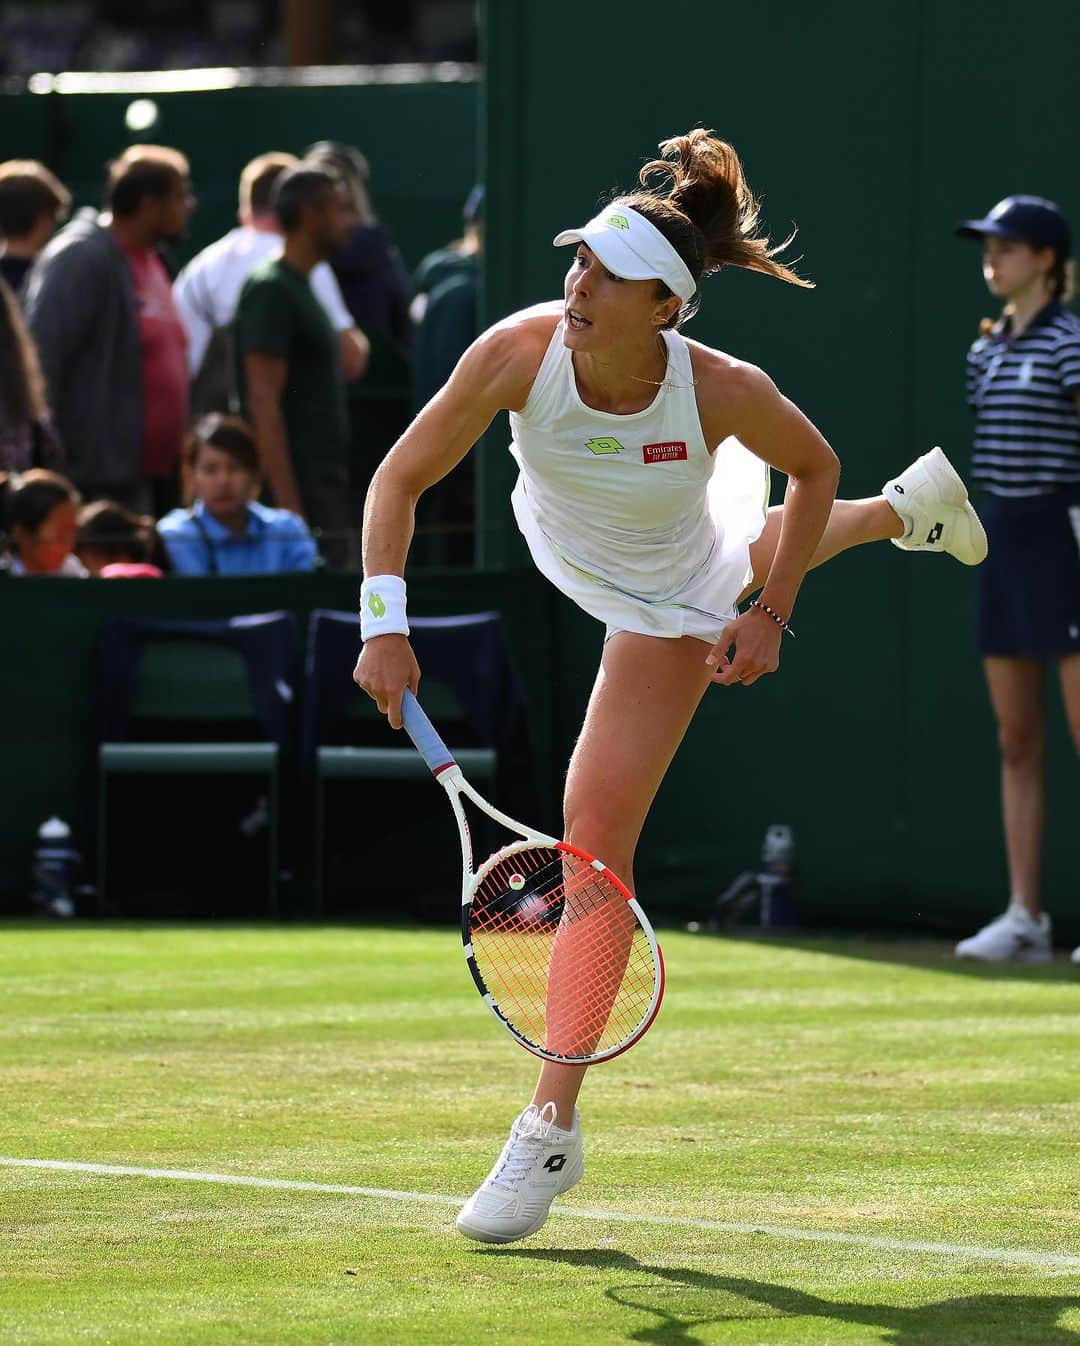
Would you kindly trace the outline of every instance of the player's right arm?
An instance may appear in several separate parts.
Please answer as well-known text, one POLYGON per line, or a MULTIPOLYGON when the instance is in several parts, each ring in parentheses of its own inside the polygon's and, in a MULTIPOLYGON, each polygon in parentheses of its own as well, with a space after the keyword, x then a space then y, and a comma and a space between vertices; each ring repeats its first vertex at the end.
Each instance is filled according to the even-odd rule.
MULTIPOLYGON (((416 504, 421 494, 447 475, 463 459, 500 410, 520 410, 525 405, 559 315, 544 308, 513 316, 482 334, 465 352, 444 388, 422 410, 377 469, 366 497, 363 528, 364 576, 403 575, 414 526, 416 504)), ((400 703, 405 686, 416 692, 420 673, 406 636, 388 633, 365 642, 353 678, 376 702, 394 728, 401 728, 400 703)))

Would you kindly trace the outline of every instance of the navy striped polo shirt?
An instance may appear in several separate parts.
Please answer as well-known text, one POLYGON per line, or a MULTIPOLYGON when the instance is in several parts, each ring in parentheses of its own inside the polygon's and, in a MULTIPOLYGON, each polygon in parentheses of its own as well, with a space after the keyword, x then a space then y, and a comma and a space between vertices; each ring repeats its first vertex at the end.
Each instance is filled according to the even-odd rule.
POLYGON ((990 335, 978 338, 969 350, 967 366, 967 396, 976 416, 972 477, 986 489, 1001 496, 1035 496, 1080 483, 1080 418, 1075 397, 1080 390, 1080 318, 1055 300, 1042 309, 1013 341, 1008 319, 990 335))

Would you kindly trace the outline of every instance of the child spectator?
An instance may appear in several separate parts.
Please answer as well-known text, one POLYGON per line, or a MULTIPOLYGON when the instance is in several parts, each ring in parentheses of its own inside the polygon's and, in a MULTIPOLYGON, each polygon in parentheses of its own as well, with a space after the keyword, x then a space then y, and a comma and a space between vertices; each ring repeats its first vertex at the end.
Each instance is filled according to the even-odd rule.
POLYGON ((157 524, 175 573, 188 576, 253 574, 313 570, 318 562, 317 547, 303 520, 289 510, 266 507, 255 500, 260 487, 257 451, 252 431, 244 421, 232 416, 213 414, 201 421, 186 445, 185 456, 196 499, 191 509, 175 509, 157 524))
POLYGON ((150 516, 138 515, 115 501, 101 500, 85 506, 79 511, 75 551, 93 578, 160 578, 168 566, 167 554, 150 516))
POLYGON ((45 469, 32 469, 19 476, 0 478, 0 497, 3 521, 10 548, 6 563, 7 572, 16 576, 85 577, 88 571, 73 553, 77 523, 77 512, 82 498, 67 477, 45 469))

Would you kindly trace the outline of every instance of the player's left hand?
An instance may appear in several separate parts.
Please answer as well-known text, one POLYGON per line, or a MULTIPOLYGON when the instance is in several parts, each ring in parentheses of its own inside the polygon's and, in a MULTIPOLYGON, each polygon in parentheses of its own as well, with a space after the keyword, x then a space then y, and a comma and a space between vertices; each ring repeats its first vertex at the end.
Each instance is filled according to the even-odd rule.
POLYGON ((755 608, 750 608, 725 627, 719 639, 706 657, 706 664, 715 669, 710 681, 726 686, 736 685, 749 686, 761 676, 776 671, 779 665, 779 652, 783 631, 769 616, 755 608))

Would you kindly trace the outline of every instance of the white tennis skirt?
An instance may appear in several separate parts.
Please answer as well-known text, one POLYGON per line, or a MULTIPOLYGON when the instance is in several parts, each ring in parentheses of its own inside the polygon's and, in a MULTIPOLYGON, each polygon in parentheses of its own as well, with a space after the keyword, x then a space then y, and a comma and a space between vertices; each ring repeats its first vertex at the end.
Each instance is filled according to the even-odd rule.
POLYGON ((537 521, 520 474, 511 498, 516 520, 539 571, 584 611, 606 625, 606 639, 620 630, 668 639, 690 636, 713 645, 737 614, 737 603, 753 577, 749 548, 763 530, 769 501, 769 467, 732 437, 715 450, 713 473, 708 486, 708 508, 715 525, 715 544, 709 557, 683 589, 657 602, 631 593, 573 563, 552 542, 537 521))

